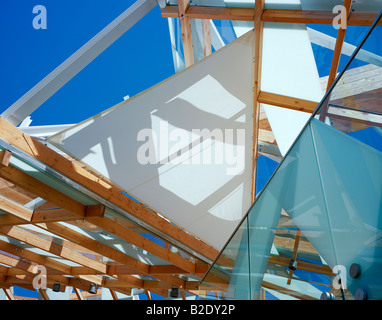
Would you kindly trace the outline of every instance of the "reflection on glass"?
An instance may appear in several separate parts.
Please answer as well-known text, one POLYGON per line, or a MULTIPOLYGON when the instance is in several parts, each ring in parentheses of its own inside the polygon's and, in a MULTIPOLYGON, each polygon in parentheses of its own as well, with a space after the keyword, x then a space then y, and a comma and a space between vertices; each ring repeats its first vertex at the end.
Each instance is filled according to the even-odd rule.
POLYGON ((381 265, 382 261, 382 224, 380 220, 382 197, 382 48, 381 43, 382 27, 375 23, 361 45, 330 89, 318 108, 257 198, 250 210, 201 283, 201 287, 221 292, 221 299, 321 299, 326 296, 335 299, 382 299, 381 265), (365 62, 365 51, 368 56, 365 62))

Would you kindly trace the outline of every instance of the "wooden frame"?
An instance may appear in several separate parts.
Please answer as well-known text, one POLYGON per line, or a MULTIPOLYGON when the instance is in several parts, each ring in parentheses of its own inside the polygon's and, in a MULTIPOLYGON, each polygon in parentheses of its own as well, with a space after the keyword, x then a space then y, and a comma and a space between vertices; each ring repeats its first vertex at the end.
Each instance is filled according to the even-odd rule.
MULTIPOLYGON (((265 9, 260 20, 264 22, 295 23, 316 24, 332 24, 337 15, 337 14, 330 11, 284 10, 285 9, 265 9)), ((210 19, 221 20, 244 21, 255 21, 255 10, 252 8, 215 7, 202 6, 189 6, 183 16, 193 19, 210 19)), ((379 13, 369 12, 351 12, 348 21, 348 25, 357 26, 371 26, 374 21, 377 17, 379 13)), ((162 17, 167 18, 179 18, 179 11, 178 6, 166 6, 162 11, 162 17)))
MULTIPOLYGON (((209 262, 214 261, 218 254, 217 250, 179 228, 151 210, 144 204, 135 202, 122 194, 122 190, 92 173, 71 159, 61 156, 37 140, 27 135, 0 117, 0 139, 17 150, 89 191, 99 199, 104 199, 105 203, 86 205, 13 166, 11 150, 0 151, 0 177, 5 185, 9 184, 7 191, 0 189, 0 234, 25 245, 18 245, 0 240, 0 262, 6 266, 0 266, 0 285, 9 300, 16 299, 9 288, 15 285, 30 289, 35 275, 35 265, 43 265, 47 270, 47 287, 52 289, 55 282, 61 282, 61 292, 68 286, 74 289, 73 299, 83 300, 90 295, 86 292, 91 284, 108 289, 113 299, 118 300, 117 292, 130 295, 133 288, 143 289, 149 300, 154 293, 167 297, 168 290, 174 286, 180 288, 183 300, 185 292, 195 294, 208 289, 199 286, 199 282, 190 280, 186 277, 202 278, 209 269, 209 262), (151 265, 116 249, 113 243, 103 242, 75 230, 72 225, 89 231, 100 230, 113 236, 116 241, 163 260, 166 264, 151 265), (25 202, 35 196, 44 199, 48 203, 32 209, 25 207, 25 202), (106 214, 107 203, 129 215, 122 217, 117 214, 112 217, 106 214), (150 232, 166 245, 161 245, 143 236, 142 232, 150 232), (43 250, 48 255, 38 254, 29 250, 27 246, 43 250), (76 263, 80 266, 70 266, 69 262, 76 263), (179 254, 179 249, 190 255, 179 254), (54 257, 62 259, 57 261, 54 257)), ((260 108, 261 103, 312 113, 319 103, 260 91, 263 22, 332 24, 337 14, 324 11, 280 10, 264 9, 264 0, 256 1, 255 9, 189 6, 188 0, 179 0, 179 6, 168 6, 162 9, 162 18, 180 18, 186 68, 194 63, 191 26, 191 19, 202 19, 204 56, 211 54, 210 19, 241 21, 253 21, 255 29, 253 107, 253 176, 252 201, 255 200, 256 170, 259 141, 278 144, 269 134, 269 125, 263 121, 260 108)), ((347 25, 370 26, 378 14, 350 12, 351 0, 344 0, 344 6, 348 9, 347 25)), ((334 79, 346 30, 339 29, 327 89, 334 79)), ((293 244, 293 258, 298 259, 297 252, 312 253, 313 249, 307 241, 300 239, 301 234, 299 230, 293 244)), ((298 269, 334 276, 328 266, 319 266, 298 260, 298 269)), ((228 287, 228 280, 211 274, 206 276, 218 285, 215 291, 225 291, 228 287)), ((288 266, 289 258, 270 256, 268 263, 288 266)), ((275 237, 275 243, 288 247, 290 238, 275 237)), ((309 299, 308 296, 289 290, 288 294, 301 299, 309 299)), ((263 287, 281 291, 285 290, 264 281, 263 287)), ((50 299, 48 292, 40 288, 39 293, 46 300, 50 299)), ((224 263, 232 268, 234 261, 225 259, 224 263)), ((289 273, 288 284, 292 279, 293 271, 289 273)))

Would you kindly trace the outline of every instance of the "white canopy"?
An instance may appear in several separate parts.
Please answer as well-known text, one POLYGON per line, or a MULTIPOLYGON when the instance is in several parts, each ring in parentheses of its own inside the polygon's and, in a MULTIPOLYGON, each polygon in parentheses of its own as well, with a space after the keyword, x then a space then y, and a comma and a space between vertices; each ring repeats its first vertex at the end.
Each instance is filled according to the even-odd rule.
POLYGON ((108 110, 71 128, 52 136, 49 140, 52 144, 81 161, 120 187, 133 197, 146 204, 182 228, 220 250, 228 239, 250 206, 252 182, 252 128, 254 40, 254 31, 252 30, 207 58, 144 92, 123 102, 108 110))

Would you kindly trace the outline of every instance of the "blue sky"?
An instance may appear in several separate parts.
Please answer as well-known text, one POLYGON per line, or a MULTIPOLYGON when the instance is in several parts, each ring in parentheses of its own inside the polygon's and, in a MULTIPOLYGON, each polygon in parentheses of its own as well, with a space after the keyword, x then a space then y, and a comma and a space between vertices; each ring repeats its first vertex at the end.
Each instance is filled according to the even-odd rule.
MULTIPOLYGON (((136 1, 134 0, 115 0, 108 2, 101 0, 49 0, 3 0, 0 15, 0 39, 1 43, 0 58, 0 113, 6 109, 130 6, 136 1), (32 11, 36 5, 45 5, 47 12, 47 30, 37 30, 33 28, 32 22, 36 15, 32 11)), ((33 125, 78 123, 122 101, 125 95, 132 96, 152 86, 174 74, 167 19, 161 17, 159 5, 147 15, 32 114, 33 125)), ((329 73, 332 51, 312 44, 321 77, 329 73)), ((357 45, 368 28, 358 28, 354 31, 349 28, 346 38, 347 42, 357 45)), ((337 32, 331 25, 326 26, 312 25, 311 27, 335 37, 337 32)), ((349 57, 343 57, 340 66, 341 70, 349 57)), ((223 22, 215 21, 218 28, 223 22)))
MULTIPOLYGON (((19 98, 136 1, 134 0, 115 0, 111 1, 97 0, 83 0, 79 1, 69 0, 25 0, 19 1, 7 0, 2 2, 2 8, 0 12, 0 38, 1 42, 0 61, 0 112, 4 111, 19 98), (47 29, 34 30, 32 22, 35 15, 32 11, 36 5, 45 5, 47 12, 47 29)), ((32 114, 33 125, 76 123, 86 119, 122 101, 125 95, 133 96, 170 76, 174 73, 167 20, 161 17, 159 6, 157 6, 126 33, 32 114)))

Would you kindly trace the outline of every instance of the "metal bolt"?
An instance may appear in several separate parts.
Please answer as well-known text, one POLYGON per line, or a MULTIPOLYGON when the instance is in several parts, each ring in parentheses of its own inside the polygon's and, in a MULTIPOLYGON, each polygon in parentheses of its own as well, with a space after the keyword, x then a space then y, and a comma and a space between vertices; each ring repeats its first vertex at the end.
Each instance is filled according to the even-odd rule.
POLYGON ((350 266, 349 271, 349 273, 350 277, 354 278, 358 278, 359 277, 361 273, 361 269, 359 264, 355 263, 354 263, 350 266))
POLYGON ((355 300, 367 300, 368 298, 367 291, 361 288, 358 288, 355 293, 355 300))
POLYGON ((321 295, 320 300, 334 300, 335 298, 335 296, 331 293, 327 292, 323 292, 321 295))

